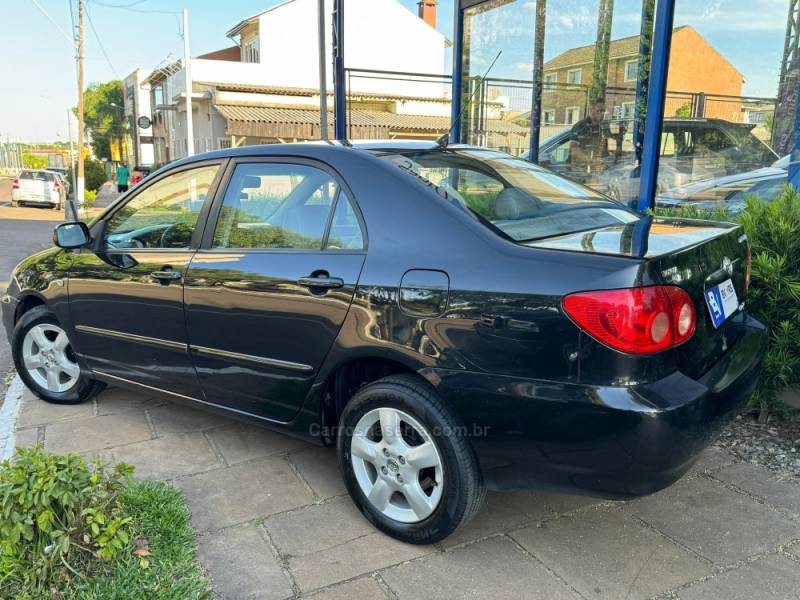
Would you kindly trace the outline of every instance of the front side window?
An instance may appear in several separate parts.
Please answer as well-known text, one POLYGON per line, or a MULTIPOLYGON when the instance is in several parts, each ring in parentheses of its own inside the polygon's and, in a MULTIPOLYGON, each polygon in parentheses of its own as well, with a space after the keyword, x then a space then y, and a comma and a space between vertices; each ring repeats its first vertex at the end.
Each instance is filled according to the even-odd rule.
POLYGON ((226 192, 221 213, 215 231, 213 244, 214 248, 261 249, 322 249, 329 221, 332 221, 326 247, 338 249, 361 249, 363 242, 361 231, 350 202, 332 176, 323 170, 305 165, 269 163, 252 163, 237 165, 226 192))
POLYGON ((182 171, 166 177, 145 188, 112 215, 105 228, 105 244, 107 248, 150 248, 181 249, 188 248, 197 225, 197 221, 219 166, 211 165, 182 171))
POLYGON ((486 150, 430 150, 421 152, 387 153, 383 157, 411 176, 428 180, 439 196, 474 215, 481 221, 516 241, 526 241, 628 223, 638 220, 638 216, 623 206, 589 189, 522 159, 515 158, 503 153, 486 150))

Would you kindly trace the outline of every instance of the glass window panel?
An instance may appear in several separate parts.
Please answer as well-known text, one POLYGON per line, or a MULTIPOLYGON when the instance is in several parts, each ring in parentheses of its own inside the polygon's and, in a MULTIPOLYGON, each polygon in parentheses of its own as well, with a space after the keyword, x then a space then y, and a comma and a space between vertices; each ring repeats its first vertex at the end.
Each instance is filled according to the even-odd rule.
POLYGON ((214 248, 274 248, 321 249, 326 225, 338 188, 334 179, 326 172, 309 166, 269 163, 239 164, 235 170, 225 194, 222 210, 215 230, 214 248))
POLYGON ((333 217, 326 247, 328 249, 338 249, 359 250, 363 249, 363 236, 357 216, 351 202, 342 190, 339 195, 333 217))
POLYGON ((528 0, 492 0, 466 9, 463 13, 464 30, 462 99, 464 110, 461 125, 462 141, 520 155, 528 150, 530 143, 530 116, 532 96, 532 59, 535 28, 535 2, 528 0), (496 59, 494 66, 488 69, 496 59))
POLYGON ((571 179, 626 202, 636 196, 639 180, 632 178, 636 165, 633 136, 636 125, 636 91, 642 28, 642 0, 561 0, 547 3, 544 39, 544 71, 557 73, 557 82, 542 98, 542 112, 552 112, 555 118, 541 127, 539 163, 571 179))
POLYGON ((219 167, 214 165, 179 172, 169 176, 145 188, 112 215, 105 229, 105 243, 108 248, 166 248, 175 249, 188 248, 209 190, 219 167))
POLYGON ((766 201, 772 200, 786 179, 789 165, 778 160, 791 152, 797 90, 800 80, 800 63, 790 59, 782 70, 787 15, 789 11, 789 0, 717 0, 712 3, 698 3, 687 0, 677 0, 670 56, 662 141, 662 155, 669 159, 660 161, 657 183, 657 202, 701 204, 704 208, 742 206, 745 195, 756 194, 766 201))

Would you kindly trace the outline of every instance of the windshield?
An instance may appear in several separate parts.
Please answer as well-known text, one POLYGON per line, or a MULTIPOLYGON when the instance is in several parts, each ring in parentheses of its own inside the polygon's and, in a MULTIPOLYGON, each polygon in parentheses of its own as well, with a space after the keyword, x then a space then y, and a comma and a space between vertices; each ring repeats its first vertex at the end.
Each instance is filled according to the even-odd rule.
POLYGON ((378 152, 381 157, 429 185, 443 198, 464 209, 516 241, 527 241, 629 223, 640 219, 637 214, 600 194, 568 180, 525 160, 492 150, 462 149, 434 149, 433 150, 402 152, 378 152))

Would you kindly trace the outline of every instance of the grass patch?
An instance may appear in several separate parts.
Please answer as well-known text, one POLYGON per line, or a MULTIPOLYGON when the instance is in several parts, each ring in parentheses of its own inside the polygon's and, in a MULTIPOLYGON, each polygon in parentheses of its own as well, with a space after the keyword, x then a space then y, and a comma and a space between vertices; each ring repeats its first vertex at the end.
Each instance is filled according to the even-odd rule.
POLYGON ((13 458, 0 464, 0 598, 22 600, 93 599, 141 599, 190 600, 211 598, 208 583, 203 577, 195 556, 195 533, 190 524, 189 512, 182 494, 172 486, 157 482, 132 482, 133 467, 123 463, 111 466, 98 460, 88 463, 78 454, 57 455, 35 446, 29 449, 18 449, 13 458))
POLYGON ((121 504, 126 512, 132 519, 134 542, 146 541, 149 555, 139 557, 130 552, 109 564, 105 571, 78 584, 68 597, 77 600, 96 600, 100 599, 137 600, 141 599, 186 600, 212 598, 207 581, 203 577, 195 555, 195 533, 189 523, 189 513, 182 495, 176 488, 164 483, 147 481, 131 485, 121 496, 121 504))

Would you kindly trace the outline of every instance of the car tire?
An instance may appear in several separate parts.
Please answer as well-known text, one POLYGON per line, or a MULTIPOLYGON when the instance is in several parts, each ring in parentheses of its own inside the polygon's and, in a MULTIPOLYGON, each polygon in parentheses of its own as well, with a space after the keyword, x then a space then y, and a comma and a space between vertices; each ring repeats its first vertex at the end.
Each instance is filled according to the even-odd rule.
POLYGON ((12 337, 12 353, 16 370, 27 387, 40 398, 48 402, 58 404, 74 404, 83 402, 93 397, 105 387, 103 383, 92 379, 80 368, 66 331, 52 313, 44 305, 32 309, 24 314, 16 324, 12 337))
POLYGON ((463 427, 458 419, 427 383, 412 375, 397 375, 381 379, 365 386, 354 395, 342 413, 337 445, 340 467, 349 494, 368 521, 388 535, 407 543, 430 544, 444 539, 478 512, 485 498, 485 489, 476 457, 463 427), (384 436, 380 423, 396 423, 397 435, 384 436))

